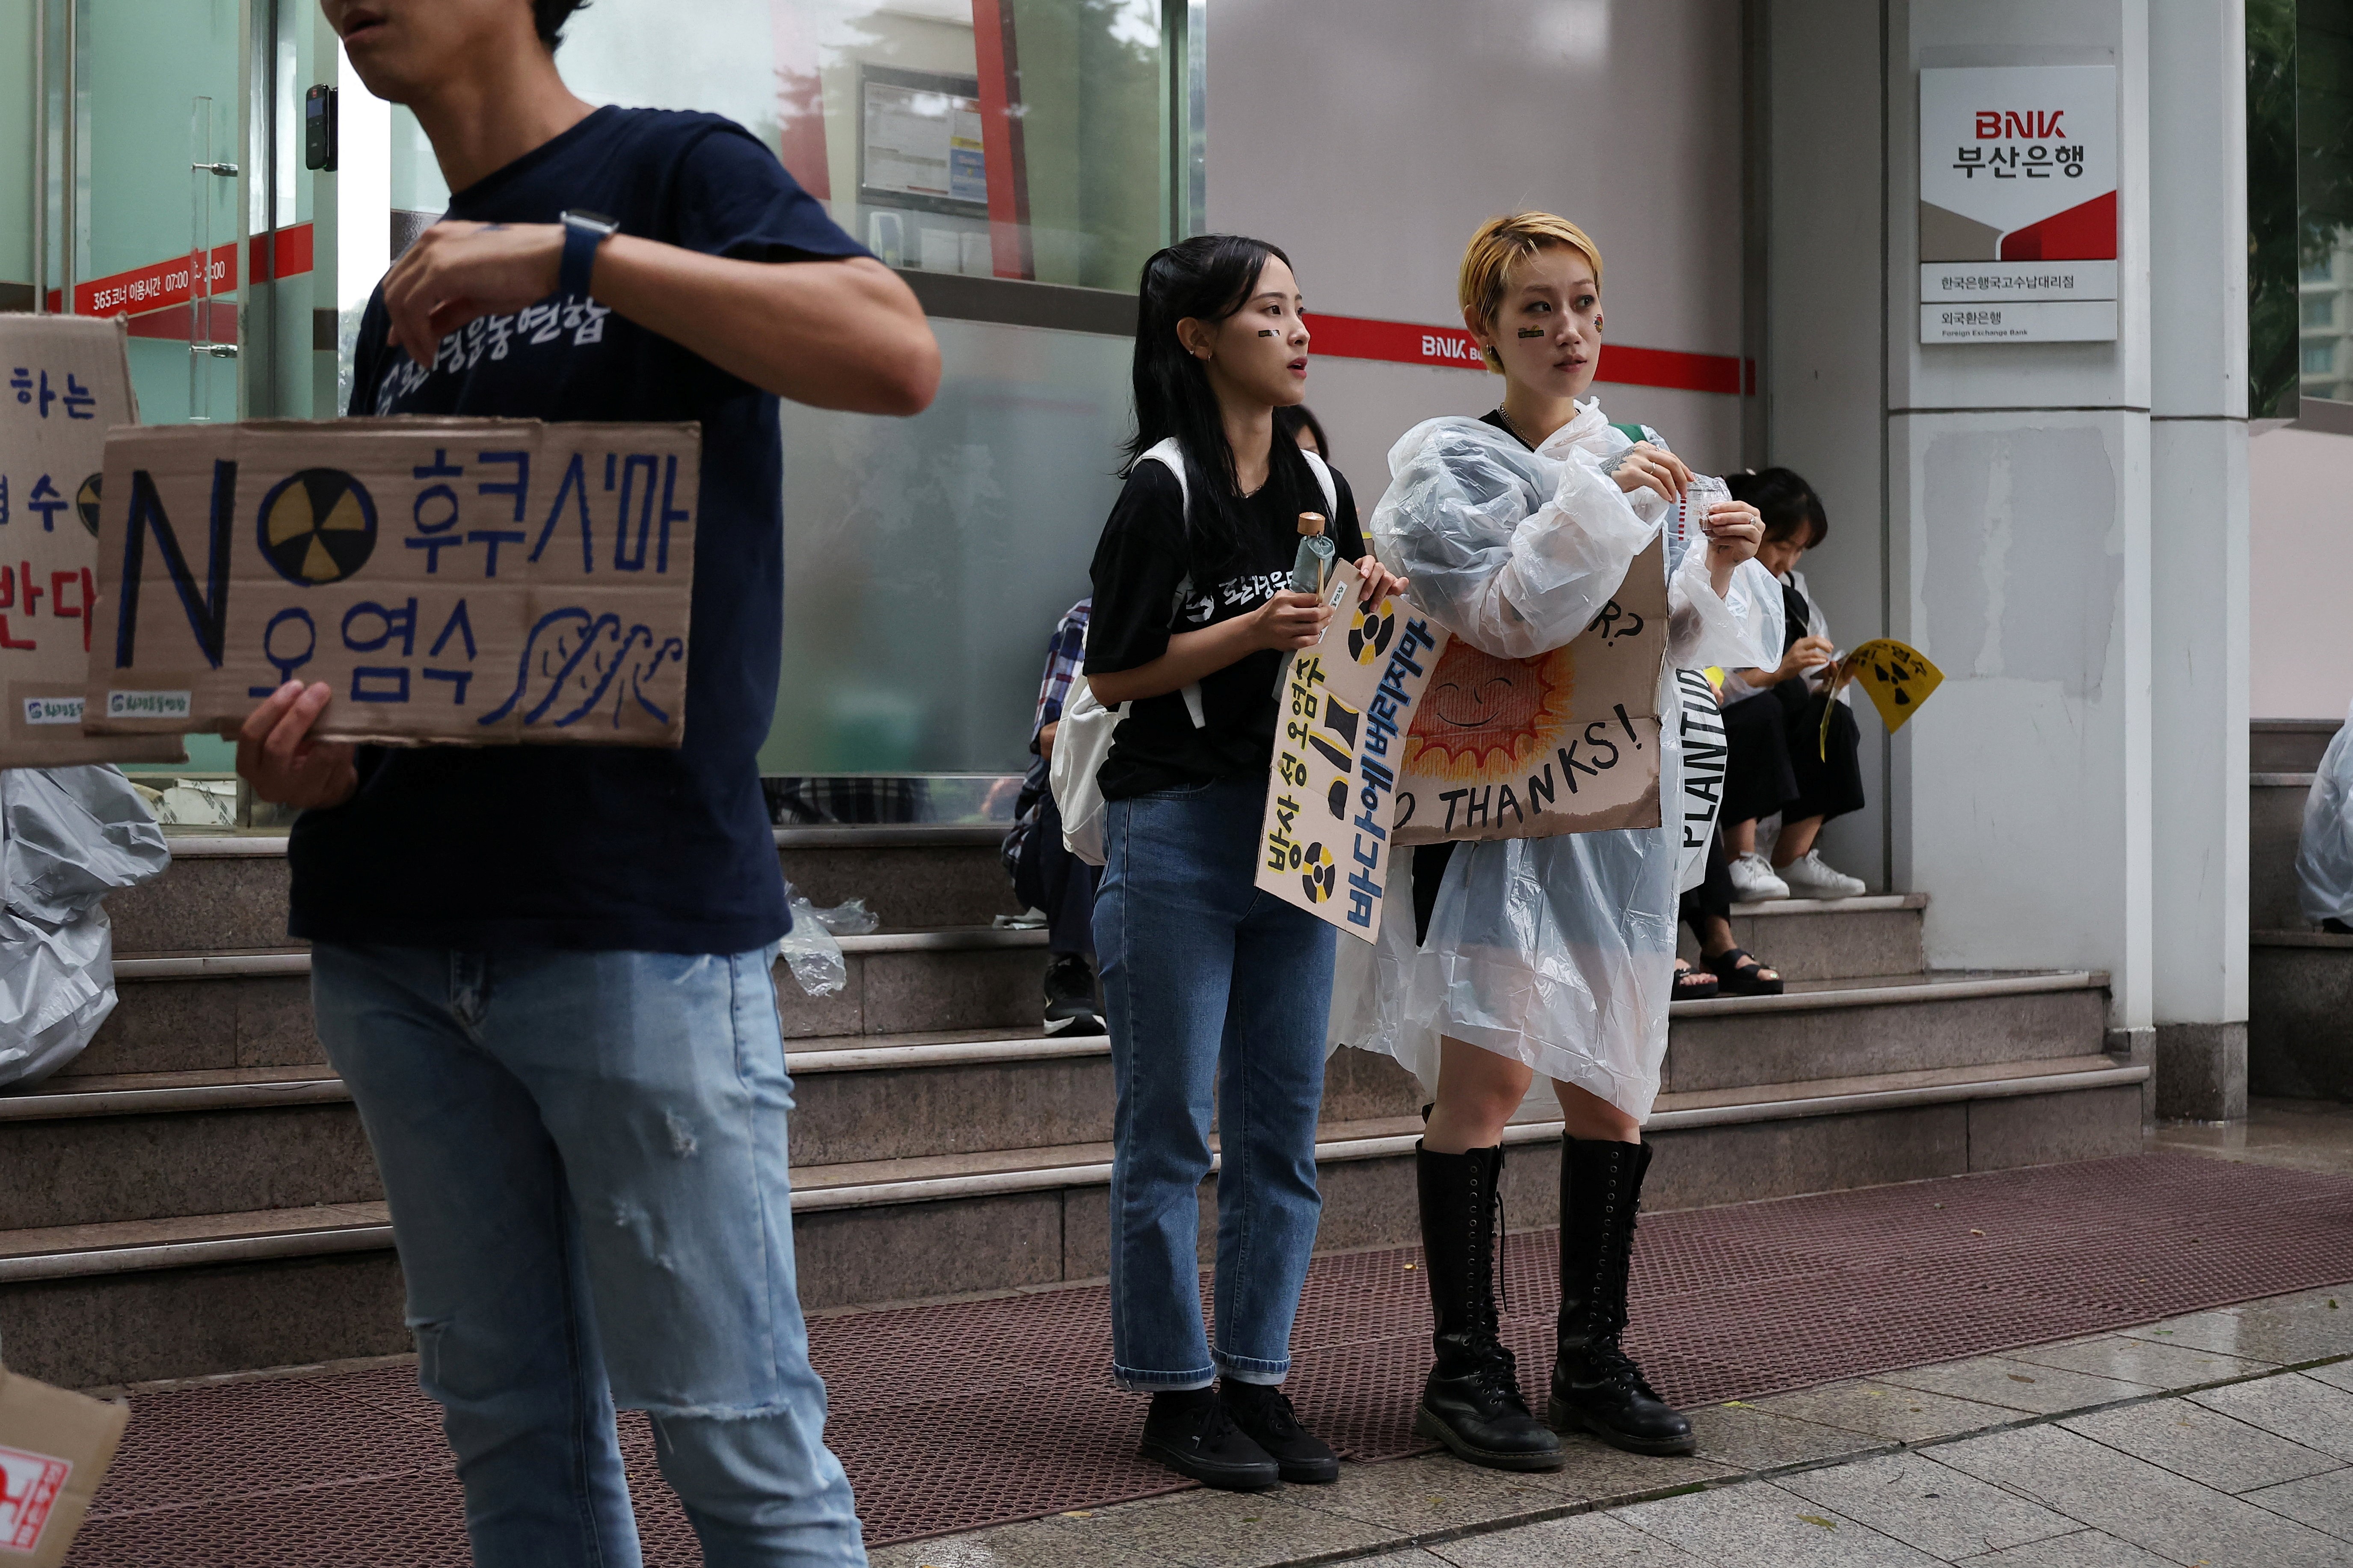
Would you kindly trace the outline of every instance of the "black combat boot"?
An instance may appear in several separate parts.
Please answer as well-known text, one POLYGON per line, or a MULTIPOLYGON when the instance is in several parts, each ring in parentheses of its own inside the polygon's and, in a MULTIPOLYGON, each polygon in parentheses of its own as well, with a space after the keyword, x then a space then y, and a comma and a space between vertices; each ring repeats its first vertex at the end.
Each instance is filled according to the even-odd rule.
POLYGON ((1551 1384, 1547 1418, 1556 1431, 1588 1430, 1620 1449, 1648 1455, 1690 1455, 1696 1447, 1687 1418, 1661 1400, 1620 1344, 1628 1320, 1627 1297, 1631 1250, 1641 1183, 1652 1154, 1650 1145, 1570 1138, 1564 1141, 1561 1183, 1560 1270, 1562 1297, 1557 1323, 1557 1361, 1551 1384))
POLYGON ((1416 1419, 1416 1430, 1473 1464, 1510 1470, 1556 1470, 1566 1462, 1556 1436, 1533 1416, 1519 1389, 1514 1358, 1498 1339, 1499 1318, 1493 1291, 1499 1182, 1504 1151, 1499 1146, 1448 1155, 1418 1149, 1417 1159, 1420 1220, 1433 1315, 1435 1360, 1416 1419))

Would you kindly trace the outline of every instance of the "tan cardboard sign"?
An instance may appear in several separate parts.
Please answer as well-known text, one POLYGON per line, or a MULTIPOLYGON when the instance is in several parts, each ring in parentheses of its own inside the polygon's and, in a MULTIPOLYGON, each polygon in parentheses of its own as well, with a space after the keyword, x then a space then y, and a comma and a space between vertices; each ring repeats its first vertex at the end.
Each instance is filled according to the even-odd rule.
POLYGON ((1255 886, 1366 942, 1377 938, 1383 914, 1391 822, 1397 807, 1396 772, 1414 716, 1450 635, 1393 597, 1367 608, 1357 602, 1358 575, 1352 564, 1338 565, 1324 596, 1335 611, 1319 642, 1293 660, 1286 678, 1255 886))
POLYGON ((1633 560, 1620 591, 1581 635, 1561 647, 1525 660, 1497 658, 1457 638, 1448 645, 1408 735, 1394 835, 1398 845, 1544 837, 1563 833, 1651 826, 1661 824, 1658 683, 1666 655, 1667 595, 1662 542, 1655 540, 1633 560))
POLYGON ((320 731, 333 738, 378 742, 678 746, 682 740, 691 568, 699 496, 700 426, 405 418, 137 428, 107 440, 100 548, 100 599, 84 724, 100 731, 235 730, 259 700, 288 679, 328 682, 334 693, 320 731))
POLYGON ((0 767, 72 765, 90 763, 185 760, 177 736, 85 736, 81 723, 92 619, 103 448, 109 427, 136 421, 121 321, 76 316, 37 316, 0 313, 0 767))
POLYGON ((130 1415, 128 1404, 105 1402, 54 1387, 0 1369, 0 1568, 20 1563, 28 1568, 53 1568, 62 1562, 116 1451, 130 1415))

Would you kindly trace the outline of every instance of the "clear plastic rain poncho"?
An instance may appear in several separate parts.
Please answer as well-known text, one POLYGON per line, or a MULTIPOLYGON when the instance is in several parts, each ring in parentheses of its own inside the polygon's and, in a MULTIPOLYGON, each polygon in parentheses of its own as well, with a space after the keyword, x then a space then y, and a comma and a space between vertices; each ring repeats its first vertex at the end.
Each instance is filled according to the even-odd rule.
POLYGON ((2348 721, 2330 741, 2307 795, 2295 868, 2302 914, 2316 926, 2328 919, 2353 924, 2353 712, 2348 712, 2348 721))
MULTIPOLYGON (((1681 879, 1678 834, 1672 815, 1662 827, 1456 845, 1422 943, 1415 946, 1411 854, 1393 856, 1379 941, 1340 943, 1330 1039, 1392 1056, 1434 1089, 1442 1036, 1462 1039, 1590 1091, 1639 1120, 1650 1113, 1664 1054, 1681 879)), ((1463 416, 1431 420, 1408 432, 1389 453, 1391 480, 1367 531, 1382 562, 1411 578, 1414 603, 1474 647, 1504 658, 1527 658, 1572 641, 1606 605, 1669 513, 1670 503, 1646 490, 1629 497, 1604 467, 1632 443, 1590 402, 1533 453, 1499 429, 1463 416)), ((1669 659, 1659 684, 1662 800, 1681 798, 1680 692, 1671 667, 1756 667, 1778 662, 1783 637, 1780 588, 1757 562, 1743 563, 1725 598, 1713 592, 1701 546, 1669 560, 1669 659)))

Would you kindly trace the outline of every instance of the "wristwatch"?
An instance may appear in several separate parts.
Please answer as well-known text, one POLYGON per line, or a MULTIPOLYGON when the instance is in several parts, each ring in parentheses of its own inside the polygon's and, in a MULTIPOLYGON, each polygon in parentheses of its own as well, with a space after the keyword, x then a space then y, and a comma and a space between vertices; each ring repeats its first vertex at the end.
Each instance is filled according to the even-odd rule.
POLYGON ((559 218, 565 231, 559 274, 559 289, 567 296, 589 297, 595 258, 598 247, 619 229, 618 220, 587 211, 565 210, 559 218))

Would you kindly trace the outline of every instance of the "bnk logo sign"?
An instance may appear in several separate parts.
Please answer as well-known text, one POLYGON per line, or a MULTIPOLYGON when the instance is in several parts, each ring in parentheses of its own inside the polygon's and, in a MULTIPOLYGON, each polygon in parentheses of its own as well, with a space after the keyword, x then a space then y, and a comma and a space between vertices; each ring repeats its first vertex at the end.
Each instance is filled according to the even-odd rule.
POLYGON ((1978 140, 2010 139, 2026 140, 2068 139, 2060 123, 2064 110, 2031 110, 2024 113, 1982 110, 1975 112, 1975 135, 1978 140))

